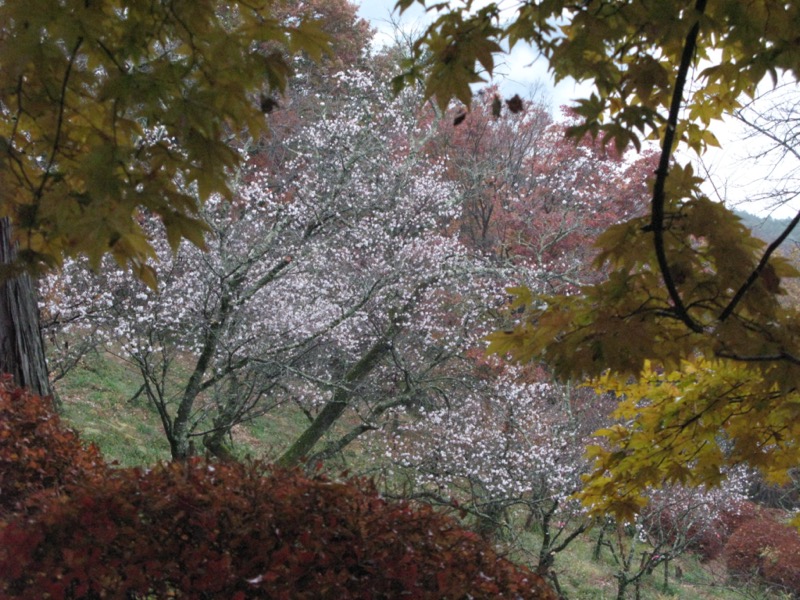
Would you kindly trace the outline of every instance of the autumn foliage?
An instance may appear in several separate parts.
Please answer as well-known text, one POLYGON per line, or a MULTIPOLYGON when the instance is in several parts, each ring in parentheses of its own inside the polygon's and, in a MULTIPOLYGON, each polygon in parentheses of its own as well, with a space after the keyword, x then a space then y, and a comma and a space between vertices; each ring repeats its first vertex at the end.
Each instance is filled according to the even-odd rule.
POLYGON ((323 478, 308 478, 295 471, 274 471, 261 465, 211 464, 201 460, 161 465, 149 471, 106 468, 100 478, 97 449, 84 447, 76 435, 63 430, 43 399, 12 389, 6 381, 2 390, 2 483, 5 521, 0 521, 0 595, 4 598, 131 598, 135 597, 228 598, 464 598, 556 598, 539 577, 501 558, 477 536, 460 528, 456 521, 430 508, 387 502, 365 481, 336 482, 323 478), (26 515, 15 513, 23 499, 27 504, 26 515), (48 488, 60 493, 37 493, 48 488))
POLYGON ((776 520, 765 513, 760 513, 740 525, 728 540, 723 553, 729 572, 735 577, 741 579, 757 578, 770 585, 796 595, 800 593, 800 535, 796 529, 776 520))
MULTIPOLYGON (((733 581, 754 581, 795 595, 800 594, 800 535, 797 530, 783 522, 788 514, 781 510, 767 508, 746 500, 731 501, 701 528, 691 524, 686 533, 690 541, 689 548, 704 561, 722 558, 733 581)), ((663 518, 669 520, 672 514, 662 514, 663 518)))
POLYGON ((53 410, 49 399, 42 399, 14 386, 9 375, 2 375, 0 379, 0 519, 6 513, 23 511, 26 499, 43 491, 58 491, 68 485, 83 481, 89 481, 107 471, 97 447, 83 444, 77 434, 64 427, 53 410))

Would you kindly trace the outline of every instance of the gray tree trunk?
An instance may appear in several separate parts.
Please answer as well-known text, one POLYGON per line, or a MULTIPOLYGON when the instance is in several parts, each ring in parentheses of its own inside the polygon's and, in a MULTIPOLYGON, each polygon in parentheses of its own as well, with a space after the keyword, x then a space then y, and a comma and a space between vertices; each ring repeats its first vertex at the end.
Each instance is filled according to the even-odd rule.
POLYGON ((351 368, 335 391, 331 400, 327 403, 314 420, 295 442, 277 460, 278 465, 290 468, 301 464, 310 454, 316 444, 333 426, 349 405, 352 395, 350 387, 364 379, 372 370, 389 350, 388 340, 397 332, 397 326, 393 323, 386 335, 371 347, 367 353, 351 368))
MULTIPOLYGON (((11 374, 18 385, 42 396, 52 396, 39 323, 39 313, 36 292, 30 276, 24 273, 13 277, 0 275, 0 372, 11 374)), ((11 236, 11 226, 7 218, 1 218, 0 223, 0 265, 11 265, 16 257, 16 251, 11 236)))

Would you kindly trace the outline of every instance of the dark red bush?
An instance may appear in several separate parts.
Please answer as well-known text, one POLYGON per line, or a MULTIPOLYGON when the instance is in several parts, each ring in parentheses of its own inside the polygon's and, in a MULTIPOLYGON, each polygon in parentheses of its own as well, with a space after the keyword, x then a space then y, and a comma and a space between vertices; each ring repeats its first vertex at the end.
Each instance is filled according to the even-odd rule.
POLYGON ((746 522, 752 519, 764 517, 764 509, 751 501, 744 500, 740 500, 721 512, 720 519, 721 525, 726 532, 728 537, 737 529, 746 522))
POLYGON ((796 529, 766 516, 759 516, 746 521, 730 536, 723 553, 728 570, 734 577, 745 579, 755 576, 772 585, 794 594, 800 594, 800 535, 796 529))
POLYGON ((22 510, 25 500, 31 496, 44 490, 58 491, 66 485, 103 475, 108 469, 96 447, 83 444, 78 435, 63 426, 54 410, 50 399, 37 396, 15 387, 10 376, 3 374, 0 378, 0 517, 7 513, 22 510))
POLYGON ((721 554, 729 534, 720 521, 716 520, 703 527, 691 527, 688 533, 691 540, 688 546, 689 550, 698 555, 701 561, 706 562, 712 560, 721 554))
POLYGON ((712 560, 721 555, 732 533, 745 522, 758 516, 760 510, 758 506, 748 500, 739 499, 731 501, 729 505, 719 513, 717 517, 702 530, 689 532, 694 536, 690 549, 699 555, 702 561, 712 560))
POLYGON ((0 532, 0 572, 5 574, 2 598, 53 598, 138 597, 225 598, 556 598, 538 576, 501 558, 477 536, 460 528, 457 522, 428 508, 384 501, 368 484, 361 482, 336 483, 323 479, 309 479, 295 472, 267 472, 254 466, 195 463, 162 465, 145 474, 136 470, 118 470, 92 488, 71 488, 68 495, 43 499, 44 506, 27 518, 9 522, 0 532))
POLYGON ((730 498, 724 507, 696 504, 693 498, 688 497, 685 504, 672 500, 667 508, 647 514, 644 523, 651 536, 671 544, 681 546, 697 555, 703 561, 713 560, 720 555, 730 535, 742 523, 762 512, 751 502, 736 498, 730 498))

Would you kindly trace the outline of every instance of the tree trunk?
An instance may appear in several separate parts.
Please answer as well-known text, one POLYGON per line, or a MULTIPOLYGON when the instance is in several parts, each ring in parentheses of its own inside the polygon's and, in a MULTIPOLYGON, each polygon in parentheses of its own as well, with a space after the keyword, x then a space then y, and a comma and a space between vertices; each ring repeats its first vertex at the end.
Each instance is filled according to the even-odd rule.
POLYGON ((290 468, 301 464, 309 455, 314 446, 333 426, 349 405, 352 393, 350 386, 359 382, 367 376, 389 350, 388 339, 397 332, 394 323, 385 336, 371 347, 369 351, 352 367, 345 376, 342 383, 336 389, 331 400, 326 404, 314 420, 293 444, 278 458, 277 463, 281 466, 290 468))
MULTIPOLYGON (((39 314, 36 294, 32 280, 28 274, 23 273, 14 277, 0 278, 0 372, 12 374, 16 384, 42 396, 52 396, 39 323, 39 314)), ((10 265, 16 257, 16 250, 11 238, 11 226, 7 218, 1 218, 0 223, 0 265, 10 265)))
POLYGON ((599 561, 602 547, 605 541, 605 535, 606 531, 609 526, 609 522, 605 521, 601 527, 596 543, 593 550, 592 557, 594 561, 599 561))
POLYGON ((618 575, 618 590, 617 595, 615 600, 625 600, 625 594, 627 587, 630 582, 624 575, 618 575))
POLYGON ((423 291, 433 280, 419 285, 404 306, 393 315, 388 328, 359 361, 352 366, 335 390, 332 398, 323 408, 314 420, 301 435, 276 461, 279 466, 290 468, 300 465, 309 457, 312 450, 317 443, 333 426, 349 405, 352 398, 353 386, 367 377, 380 361, 391 350, 391 341, 401 331, 403 319, 412 311, 423 291))
POLYGON ((222 430, 218 430, 210 434, 203 437, 203 444, 209 454, 215 458, 227 462, 234 462, 236 458, 230 447, 226 443, 225 438, 227 431, 222 430))

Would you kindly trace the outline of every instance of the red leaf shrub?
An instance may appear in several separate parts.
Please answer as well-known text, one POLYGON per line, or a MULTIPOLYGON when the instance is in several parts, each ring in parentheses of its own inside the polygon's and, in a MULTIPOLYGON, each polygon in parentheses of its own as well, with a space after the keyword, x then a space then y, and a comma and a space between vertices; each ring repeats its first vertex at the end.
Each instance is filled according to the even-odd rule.
POLYGON ((97 448, 91 445, 84 445, 77 434, 64 427, 53 408, 51 399, 37 396, 14 386, 11 375, 0 375, 0 515, 23 510, 25 501, 31 496, 43 490, 58 491, 66 485, 103 475, 107 468, 97 448))
POLYGON ((703 563, 709 561, 719 556, 723 549, 729 533, 718 519, 703 527, 691 526, 688 533, 691 540, 688 545, 688 549, 697 555, 703 563))
POLYGON ((745 522, 756 517, 760 511, 759 507, 750 501, 739 499, 731 501, 729 505, 719 512, 717 517, 704 529, 690 532, 694 539, 690 547, 693 552, 697 553, 702 561, 710 561, 721 555, 732 533, 745 522))
POLYGON ((741 523, 763 512, 750 501, 732 496, 723 495, 716 497, 697 494, 697 490, 683 488, 679 490, 670 490, 667 495, 668 500, 662 497, 662 506, 657 505, 643 515, 645 526, 653 539, 672 545, 673 550, 689 550, 705 562, 715 559, 721 554, 730 535, 741 523))
POLYGON ((767 583, 781 588, 793 594, 800 594, 800 535, 796 529, 765 516, 759 516, 744 522, 729 538, 723 553, 729 572, 734 576, 740 578, 759 577, 767 583))
POLYGON ((0 593, 3 598, 128 598, 135 597, 316 599, 321 598, 556 598, 540 577, 503 559, 475 534, 462 530, 454 520, 429 508, 386 502, 365 482, 336 483, 323 479, 309 479, 296 472, 268 472, 259 466, 195 463, 162 465, 146 473, 136 470, 116 470, 92 486, 69 486, 66 494, 40 498, 40 509, 0 527, 0 571, 5 577, 0 593))
POLYGON ((0 574, 0 598, 100 598, 169 597, 192 598, 466 598, 557 598, 540 577, 501 558, 477 536, 460 528, 454 520, 425 507, 385 502, 370 484, 358 481, 343 483, 307 478, 296 472, 271 472, 257 465, 191 463, 162 465, 150 471, 108 469, 94 446, 85 447, 76 434, 63 428, 49 401, 15 388, 8 377, 0 379, 0 574))
POLYGON ((741 500, 721 512, 720 517, 720 521, 722 526, 727 533, 727 538, 737 529, 746 522, 752 519, 764 517, 764 509, 751 501, 741 500))

